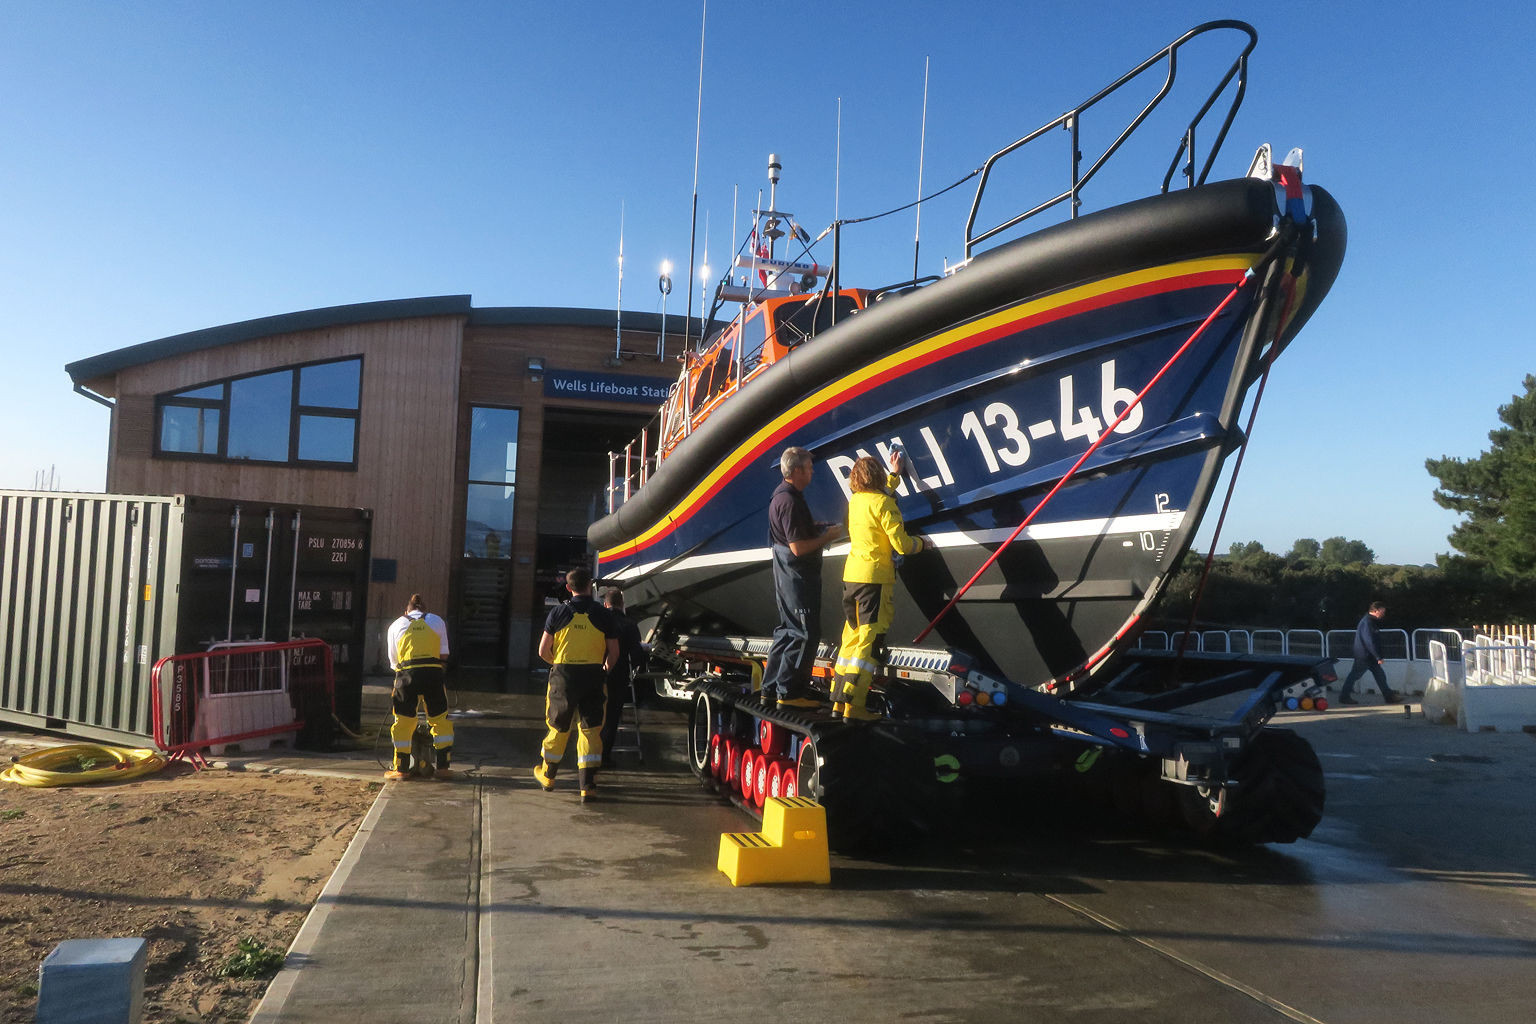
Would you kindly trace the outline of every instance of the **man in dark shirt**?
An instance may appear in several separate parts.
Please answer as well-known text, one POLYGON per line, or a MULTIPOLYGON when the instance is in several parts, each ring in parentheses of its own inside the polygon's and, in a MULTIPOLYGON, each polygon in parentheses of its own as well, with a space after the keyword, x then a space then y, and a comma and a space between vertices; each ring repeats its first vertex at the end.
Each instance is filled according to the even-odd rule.
POLYGON ((780 462, 783 481, 774 492, 768 507, 769 530, 776 599, 781 624, 775 628, 762 685, 763 700, 787 707, 814 708, 821 705, 808 688, 820 639, 822 549, 837 537, 841 529, 835 525, 821 529, 815 524, 803 494, 813 475, 812 457, 805 449, 790 446, 782 454, 780 462))
POLYGON ((548 729, 541 747, 541 763, 533 769, 536 780, 547 791, 553 791, 555 778, 573 727, 577 726, 577 760, 581 803, 593 799, 602 753, 601 732, 606 701, 605 688, 607 673, 619 656, 618 630, 607 610, 592 598, 592 575, 583 567, 566 573, 566 586, 573 598, 550 611, 539 646, 539 656, 551 665, 546 706, 546 722, 548 729))
POLYGON ((625 703, 630 699, 633 674, 644 671, 646 655, 642 644, 639 627, 624 614, 625 603, 623 592, 615 588, 606 592, 604 602, 618 631, 619 656, 607 675, 607 707, 601 735, 603 752, 600 768, 613 769, 617 767, 611 755, 615 744, 625 703))
POLYGON ((1368 671, 1372 674, 1386 704, 1398 704, 1403 699, 1389 687, 1382 665, 1381 642, 1379 623, 1386 613, 1386 606, 1381 602, 1374 602, 1358 624, 1353 645, 1354 664, 1343 685, 1339 701, 1340 705, 1357 703, 1352 694, 1355 683, 1368 671))

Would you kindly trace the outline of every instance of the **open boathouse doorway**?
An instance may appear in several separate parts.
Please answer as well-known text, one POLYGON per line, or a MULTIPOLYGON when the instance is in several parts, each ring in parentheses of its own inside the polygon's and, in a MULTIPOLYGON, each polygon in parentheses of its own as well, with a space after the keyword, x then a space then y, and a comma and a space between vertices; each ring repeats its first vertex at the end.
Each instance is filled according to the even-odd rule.
MULTIPOLYGON (((588 526, 607 513, 605 492, 609 478, 608 452, 621 451, 654 419, 652 415, 545 406, 544 415, 535 585, 542 600, 535 603, 547 608, 569 596, 563 588, 563 574, 579 565, 592 566, 592 555, 586 536, 588 526)), ((532 638, 535 643, 542 624, 542 616, 536 612, 532 638)))

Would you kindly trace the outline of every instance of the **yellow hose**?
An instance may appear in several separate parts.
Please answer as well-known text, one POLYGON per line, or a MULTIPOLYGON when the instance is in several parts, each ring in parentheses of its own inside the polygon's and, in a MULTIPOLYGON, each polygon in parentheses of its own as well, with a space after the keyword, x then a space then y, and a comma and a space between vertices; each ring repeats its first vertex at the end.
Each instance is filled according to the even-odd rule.
POLYGON ((69 744, 45 749, 13 759, 13 763, 0 774, 0 781, 34 787, 53 787, 126 780, 158 771, 167 763, 165 756, 151 749, 128 749, 95 744, 69 744))

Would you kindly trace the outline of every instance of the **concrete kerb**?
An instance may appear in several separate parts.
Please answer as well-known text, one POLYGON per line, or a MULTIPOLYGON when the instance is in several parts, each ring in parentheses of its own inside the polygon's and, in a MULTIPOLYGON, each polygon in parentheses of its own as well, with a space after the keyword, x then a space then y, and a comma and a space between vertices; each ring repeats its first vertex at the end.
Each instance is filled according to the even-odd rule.
POLYGON ((249 1019, 250 1024, 273 1024, 280 1019, 283 1008, 301 972, 311 957, 325 923, 353 869, 358 862, 390 797, 392 787, 386 785, 381 790, 346 849, 288 950, 282 968, 272 981, 249 1019))

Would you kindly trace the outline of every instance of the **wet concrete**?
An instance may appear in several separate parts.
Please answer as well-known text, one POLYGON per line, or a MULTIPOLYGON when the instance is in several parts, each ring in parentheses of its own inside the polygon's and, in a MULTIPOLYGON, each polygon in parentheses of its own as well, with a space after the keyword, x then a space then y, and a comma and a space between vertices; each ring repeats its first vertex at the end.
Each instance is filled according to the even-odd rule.
MULTIPOLYGON (((459 762, 481 767, 457 782, 392 784, 371 836, 324 907, 328 917, 260 1020, 332 1021, 347 1007, 370 1020, 537 1021, 597 1016, 638 1021, 718 1021, 741 1016, 816 1021, 1405 1021, 1528 1021, 1536 1018, 1536 814, 1536 738, 1521 734, 1468 735, 1381 707, 1284 717, 1317 746, 1329 776, 1328 816, 1310 841, 1235 852, 1214 851, 1151 828, 1124 825, 1086 808, 1001 806, 964 820, 929 848, 892 863, 833 858, 833 886, 734 888, 714 869, 719 833, 751 827, 743 816, 703 790, 684 768, 682 715, 652 711, 646 727, 647 762, 608 775, 602 803, 579 806, 572 778, 545 794, 529 775, 541 729, 542 700, 535 694, 459 693, 460 710, 488 714, 457 719, 459 762)), ((365 754, 331 761, 325 770, 369 770, 365 754)))

